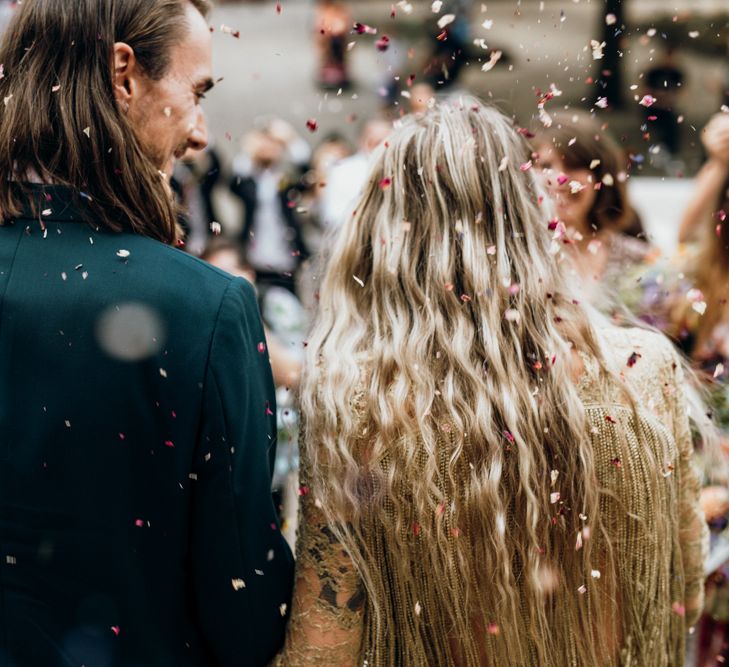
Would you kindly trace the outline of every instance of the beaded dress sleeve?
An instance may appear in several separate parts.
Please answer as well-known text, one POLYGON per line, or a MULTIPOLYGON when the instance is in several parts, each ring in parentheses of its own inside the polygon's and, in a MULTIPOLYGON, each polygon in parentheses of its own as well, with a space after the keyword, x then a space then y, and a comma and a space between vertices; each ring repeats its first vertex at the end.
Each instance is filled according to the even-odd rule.
POLYGON ((686 383, 677 355, 673 352, 670 366, 671 376, 667 385, 668 396, 667 401, 673 408, 673 430, 678 451, 679 495, 679 536, 684 567, 685 589, 684 603, 687 626, 691 627, 698 621, 703 605, 704 583, 704 564, 708 551, 708 528, 698 502, 701 488, 700 477, 696 469, 684 387, 686 383))

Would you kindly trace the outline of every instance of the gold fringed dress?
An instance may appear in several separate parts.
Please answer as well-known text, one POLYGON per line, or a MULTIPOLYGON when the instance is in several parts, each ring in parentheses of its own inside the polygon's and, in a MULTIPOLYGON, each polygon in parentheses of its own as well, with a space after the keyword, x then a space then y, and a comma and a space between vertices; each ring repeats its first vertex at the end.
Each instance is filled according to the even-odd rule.
MULTIPOLYGON (((621 628, 614 657, 605 664, 629 667, 682 667, 686 633, 699 617, 703 600, 703 563, 706 551, 706 526, 698 504, 700 485, 692 463, 692 445, 680 365, 675 352, 664 337, 637 329, 603 331, 611 366, 631 386, 639 402, 642 440, 633 420, 633 411, 617 386, 611 396, 599 395, 596 364, 587 363, 579 385, 593 442, 599 483, 604 491, 600 505, 606 525, 612 527, 613 552, 620 589, 620 603, 628 608, 626 627, 621 628), (626 428, 628 438, 615 438, 616 428, 626 428)), ((412 539, 411 535, 386 535, 374 530, 366 545, 383 569, 382 590, 367 596, 351 560, 330 531, 317 504, 315 488, 309 488, 305 451, 302 457, 302 488, 296 583, 285 647, 274 664, 281 666, 439 667, 457 662, 445 657, 443 638, 430 636, 423 609, 433 616, 443 612, 428 583, 438 572, 413 572, 410 580, 418 582, 418 591, 398 579, 393 569, 388 571, 388 542, 412 539), (380 604, 380 623, 375 622, 375 604, 380 604)), ((550 631, 557 639, 548 667, 582 666, 573 649, 574 627, 556 611, 550 631)), ((505 654, 497 635, 485 631, 482 659, 459 662, 500 667, 505 665, 532 666, 534 661, 505 654)), ((530 629, 525 615, 523 655, 530 656, 530 629)), ((418 570, 417 540, 413 541, 412 564, 418 570)), ((484 599, 484 611, 492 603, 484 599)))

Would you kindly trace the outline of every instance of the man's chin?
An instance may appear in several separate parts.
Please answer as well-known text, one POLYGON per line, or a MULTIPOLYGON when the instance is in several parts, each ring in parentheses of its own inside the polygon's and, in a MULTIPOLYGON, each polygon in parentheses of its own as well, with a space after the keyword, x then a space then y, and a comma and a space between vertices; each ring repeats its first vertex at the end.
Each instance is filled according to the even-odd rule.
POLYGON ((168 157, 168 159, 162 163, 163 166, 159 168, 160 172, 164 174, 167 178, 167 179, 171 178, 173 172, 178 159, 175 155, 168 157))

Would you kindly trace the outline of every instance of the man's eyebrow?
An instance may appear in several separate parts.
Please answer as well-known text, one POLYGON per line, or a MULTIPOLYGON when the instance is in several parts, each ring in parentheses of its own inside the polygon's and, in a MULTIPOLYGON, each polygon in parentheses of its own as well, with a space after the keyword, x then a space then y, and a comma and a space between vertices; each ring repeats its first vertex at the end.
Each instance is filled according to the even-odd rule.
POLYGON ((200 82, 195 86, 195 90, 201 93, 207 92, 215 86, 216 82, 211 78, 206 78, 200 82))

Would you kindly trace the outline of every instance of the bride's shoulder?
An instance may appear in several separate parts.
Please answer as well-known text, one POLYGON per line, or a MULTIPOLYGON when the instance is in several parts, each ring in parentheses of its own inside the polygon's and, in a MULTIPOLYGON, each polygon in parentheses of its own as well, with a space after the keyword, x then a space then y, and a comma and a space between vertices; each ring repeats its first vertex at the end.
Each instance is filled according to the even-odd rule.
POLYGON ((670 340, 663 334, 659 332, 635 327, 604 326, 597 331, 606 361, 618 372, 641 368, 648 370, 649 366, 654 372, 659 368, 670 366, 677 362, 678 354, 670 340))
POLYGON ((679 354, 669 339, 659 332, 638 328, 623 328, 611 326, 599 330, 598 335, 607 366, 624 382, 630 387, 643 406, 661 416, 668 409, 678 388, 681 362, 679 354))

